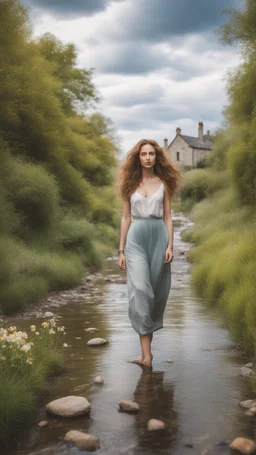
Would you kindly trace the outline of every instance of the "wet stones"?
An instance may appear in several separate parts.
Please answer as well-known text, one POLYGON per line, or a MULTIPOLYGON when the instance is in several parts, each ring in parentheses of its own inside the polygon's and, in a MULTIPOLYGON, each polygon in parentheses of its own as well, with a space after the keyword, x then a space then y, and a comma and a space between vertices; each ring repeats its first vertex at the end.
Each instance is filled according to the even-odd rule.
POLYGON ((250 454, 256 451, 256 446, 255 442, 249 439, 242 437, 236 437, 229 446, 232 450, 233 449, 237 450, 244 454, 250 454))
POLYGON ((99 448, 100 447, 100 443, 98 439, 94 436, 93 435, 76 430, 71 430, 66 433, 66 434, 64 438, 65 441, 73 443, 75 446, 82 450, 93 451, 99 448))
POLYGON ((90 346, 98 346, 103 345, 108 343, 109 342, 105 339, 101 338, 93 338, 87 342, 87 345, 90 346))
POLYGON ((90 327, 84 330, 87 332, 88 332, 92 333, 98 331, 98 329, 93 327, 90 327))
POLYGON ((166 427, 165 423, 163 421, 156 419, 150 419, 147 424, 147 427, 148 431, 156 431, 165 429, 166 427))
POLYGON ((122 400, 119 404, 119 410, 123 412, 132 413, 136 413, 140 410, 140 406, 135 402, 131 400, 122 400))
POLYGON ((54 400, 46 405, 46 412, 57 416, 64 417, 74 417, 88 414, 90 411, 90 404, 85 397, 75 396, 68 396, 54 400))

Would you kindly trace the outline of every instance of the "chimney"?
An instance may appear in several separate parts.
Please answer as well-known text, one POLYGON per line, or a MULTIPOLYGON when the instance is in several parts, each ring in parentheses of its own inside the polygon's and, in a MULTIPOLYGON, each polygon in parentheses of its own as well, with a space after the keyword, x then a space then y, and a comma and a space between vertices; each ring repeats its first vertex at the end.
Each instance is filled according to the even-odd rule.
POLYGON ((176 136, 181 134, 181 130, 178 126, 176 129, 176 136))
POLYGON ((201 140, 203 140, 203 122, 198 122, 198 138, 201 140))
POLYGON ((164 140, 164 148, 166 148, 167 150, 168 146, 168 140, 166 137, 164 140))

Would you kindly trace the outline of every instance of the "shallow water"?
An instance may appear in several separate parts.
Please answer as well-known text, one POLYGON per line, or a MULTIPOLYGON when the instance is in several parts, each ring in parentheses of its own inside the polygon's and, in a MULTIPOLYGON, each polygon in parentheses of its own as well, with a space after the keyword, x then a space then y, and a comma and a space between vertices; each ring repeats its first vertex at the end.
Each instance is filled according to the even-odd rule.
MULTIPOLYGON (((256 426, 253 418, 246 416, 239 406, 239 401, 254 397, 247 380, 240 375, 240 367, 251 360, 238 353, 217 311, 207 308, 203 300, 195 295, 190 283, 191 266, 186 259, 186 253, 190 245, 181 241, 179 232, 190 223, 180 214, 176 214, 174 218, 175 230, 175 256, 172 266, 172 284, 164 319, 164 328, 154 333, 152 348, 154 357, 152 372, 130 362, 139 356, 139 338, 132 328, 128 316, 126 283, 102 283, 90 294, 78 295, 67 293, 48 299, 47 310, 56 313, 66 328, 66 342, 70 345, 65 354, 69 371, 51 382, 51 386, 45 397, 35 423, 20 442, 17 448, 6 452, 11 455, 44 454, 79 454, 84 453, 63 443, 64 434, 73 428, 87 432, 99 437, 101 448, 95 453, 108 455, 123 454, 135 455, 144 454, 219 454, 232 453, 227 444, 239 435, 254 439, 256 426), (69 395, 84 395, 91 404, 91 416, 75 419, 63 419, 46 416, 44 409, 45 404, 53 399, 69 395), (136 416, 118 412, 118 403, 123 399, 135 400, 142 408, 136 416), (166 424, 166 430, 156 433, 147 431, 147 421, 152 418, 162 419, 166 424), (86 341, 97 336, 106 338, 110 344, 100 347, 88 347, 86 341), (103 376, 105 383, 100 386, 91 384, 92 378, 99 374, 103 376), (46 419, 50 426, 39 429, 38 422, 46 419), (85 332, 86 327, 98 327, 96 334, 85 332)), ((24 319, 10 318, 10 322, 24 329, 32 324, 39 325, 42 321, 35 312, 31 312, 24 319)), ((120 274, 125 278, 126 272, 120 272, 117 261, 106 261, 105 274, 120 274)))

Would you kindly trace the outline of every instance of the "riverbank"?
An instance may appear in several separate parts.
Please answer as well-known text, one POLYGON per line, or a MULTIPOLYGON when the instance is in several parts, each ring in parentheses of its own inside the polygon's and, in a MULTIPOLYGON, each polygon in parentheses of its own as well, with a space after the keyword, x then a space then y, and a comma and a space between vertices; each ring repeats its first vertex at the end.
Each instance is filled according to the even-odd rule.
MULTIPOLYGON (((256 348, 256 315, 255 311, 256 291, 255 271, 256 267, 256 236, 255 231, 256 213, 255 208, 248 206, 238 206, 235 193, 231 188, 217 192, 210 198, 205 199, 194 205, 188 216, 194 224, 190 228, 183 231, 181 238, 185 241, 193 242, 194 246, 189 253, 189 260, 193 263, 192 276, 192 282, 199 295, 203 297, 207 305, 219 309, 223 316, 224 322, 234 341, 239 344, 246 354, 252 358, 254 363, 256 348)), ((253 388, 256 393, 255 374, 251 378, 253 388)))

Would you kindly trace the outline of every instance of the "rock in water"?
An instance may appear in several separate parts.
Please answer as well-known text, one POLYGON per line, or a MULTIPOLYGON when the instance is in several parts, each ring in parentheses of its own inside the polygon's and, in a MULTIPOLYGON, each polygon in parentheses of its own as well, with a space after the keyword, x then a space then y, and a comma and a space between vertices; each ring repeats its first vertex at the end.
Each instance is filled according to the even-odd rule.
POLYGON ((39 427, 42 428, 48 426, 49 422, 45 420, 44 421, 40 421, 38 424, 39 427))
POLYGON ((99 375, 97 376, 93 379, 93 383, 96 384, 104 384, 104 378, 103 380, 102 376, 99 375))
POLYGON ((58 399, 54 400, 46 405, 46 411, 51 414, 63 417, 73 417, 90 413, 90 404, 85 397, 77 396, 68 396, 58 399))
POLYGON ((94 332, 98 331, 98 329, 93 327, 91 327, 84 330, 87 332, 94 332))
POLYGON ((242 437, 238 437, 234 439, 229 446, 230 448, 235 449, 239 451, 244 454, 249 454, 253 453, 256 449, 256 445, 254 441, 247 438, 242 437))
POLYGON ((150 419, 148 422, 147 427, 148 431, 154 431, 161 430, 165 429, 166 426, 164 422, 160 420, 154 419, 150 419))
POLYGON ((72 431, 67 432, 64 438, 65 442, 71 442, 77 447, 82 450, 93 451, 99 448, 100 446, 99 440, 94 436, 90 434, 75 430, 70 430, 72 431))
POLYGON ((134 413, 139 411, 140 410, 140 406, 135 402, 131 400, 122 400, 119 404, 119 409, 124 412, 134 413))
POLYGON ((96 346, 103 345, 109 342, 105 339, 101 338, 94 338, 90 340, 87 343, 88 346, 96 346))

